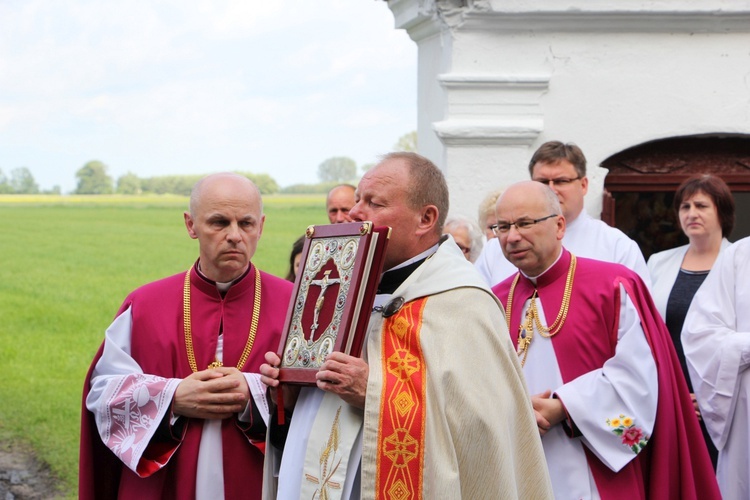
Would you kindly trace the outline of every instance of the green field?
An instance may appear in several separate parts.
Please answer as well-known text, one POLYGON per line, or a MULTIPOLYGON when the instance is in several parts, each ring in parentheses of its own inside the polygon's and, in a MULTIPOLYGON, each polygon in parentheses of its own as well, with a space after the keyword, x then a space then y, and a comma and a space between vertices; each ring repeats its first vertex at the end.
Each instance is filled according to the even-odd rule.
MULTIPOLYGON (((143 283, 186 270, 197 257, 197 242, 189 238, 184 227, 182 214, 187 205, 187 198, 170 196, 137 197, 119 196, 17 196, 0 196, 0 374, 0 440, 29 444, 63 482, 67 495, 74 498, 77 485, 78 444, 82 385, 87 368, 103 337, 103 333, 127 293, 143 283)), ((323 195, 305 196, 277 195, 264 197, 266 221, 259 247, 253 261, 259 268, 279 276, 286 275, 289 251, 292 243, 308 225, 326 223, 323 195)))

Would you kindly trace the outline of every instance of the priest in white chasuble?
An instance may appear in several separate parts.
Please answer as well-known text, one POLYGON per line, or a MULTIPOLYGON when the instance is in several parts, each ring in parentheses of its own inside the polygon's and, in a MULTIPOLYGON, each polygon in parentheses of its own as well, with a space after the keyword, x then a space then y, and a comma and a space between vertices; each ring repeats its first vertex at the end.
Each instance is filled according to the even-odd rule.
POLYGON ((726 500, 750 499, 750 369, 750 259, 750 237, 736 242, 721 253, 708 276, 694 297, 684 323, 681 339, 685 350, 688 369, 704 421, 711 437, 719 452, 717 475, 722 494, 726 500))
POLYGON ((507 321, 530 392, 556 499, 670 498, 693 499, 719 498, 718 488, 691 401, 669 334, 654 306, 646 286, 637 274, 621 265, 576 257, 561 246, 566 224, 557 196, 545 184, 529 181, 512 185, 497 201, 497 233, 504 254, 519 272, 492 288, 505 307, 507 321))
POLYGON ((184 219, 189 237, 199 240, 199 260, 185 272, 145 285, 131 293, 121 306, 90 369, 85 382, 81 434, 79 497, 85 499, 103 498, 182 499, 261 498, 263 457, 269 404, 258 371, 265 352, 279 345, 293 284, 262 272, 251 261, 261 236, 265 217, 259 190, 249 179, 235 174, 213 174, 196 183, 184 219))
MULTIPOLYGON (((271 426, 267 448, 264 498, 271 499, 325 498, 330 499, 382 498, 551 499, 551 490, 530 401, 498 302, 450 236, 442 237, 442 228, 448 209, 448 190, 442 173, 427 159, 413 153, 391 153, 364 175, 357 188, 355 205, 350 212, 352 219, 392 228, 375 305, 369 321, 363 359, 336 352, 330 355, 317 373, 317 386, 302 388, 297 399, 288 385, 282 385, 288 429, 271 426)), ((277 389, 279 357, 271 351, 260 369, 265 383, 277 389)))

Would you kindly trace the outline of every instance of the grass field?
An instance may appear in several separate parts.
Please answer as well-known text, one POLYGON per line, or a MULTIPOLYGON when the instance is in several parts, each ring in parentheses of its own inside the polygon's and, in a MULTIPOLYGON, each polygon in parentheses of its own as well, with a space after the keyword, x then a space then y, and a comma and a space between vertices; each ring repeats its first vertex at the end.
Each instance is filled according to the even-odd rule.
MULTIPOLYGON (((0 399, 0 439, 28 443, 65 484, 67 495, 73 498, 76 492, 81 391, 88 366, 103 337, 103 333, 126 294, 143 283, 186 270, 197 257, 197 242, 189 238, 184 227, 182 214, 188 198, 168 196, 140 197, 116 196, 61 197, 51 196, 0 196, 0 399)), ((263 235, 253 262, 260 268, 278 276, 286 275, 289 251, 292 243, 308 225, 326 223, 324 196, 278 196, 264 197, 266 218, 263 235)))

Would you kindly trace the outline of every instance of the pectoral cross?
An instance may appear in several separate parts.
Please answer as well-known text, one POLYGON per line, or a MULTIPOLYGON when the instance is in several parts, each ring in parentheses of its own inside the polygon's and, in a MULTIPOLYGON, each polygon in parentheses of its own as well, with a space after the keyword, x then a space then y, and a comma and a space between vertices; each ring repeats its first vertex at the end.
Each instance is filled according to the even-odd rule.
POLYGON ((309 284, 320 286, 320 291, 315 304, 313 322, 311 328, 310 337, 308 341, 310 343, 314 340, 315 332, 319 326, 318 321, 320 312, 322 309, 325 299, 326 292, 329 285, 336 284, 341 282, 340 278, 328 278, 332 270, 327 270, 324 274, 323 278, 318 280, 312 280, 309 284))

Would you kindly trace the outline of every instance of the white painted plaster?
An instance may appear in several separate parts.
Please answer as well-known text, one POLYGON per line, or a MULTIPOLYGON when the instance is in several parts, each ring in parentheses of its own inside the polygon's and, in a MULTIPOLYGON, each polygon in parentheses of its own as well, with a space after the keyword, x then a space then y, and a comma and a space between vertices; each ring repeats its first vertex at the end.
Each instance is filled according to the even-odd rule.
POLYGON ((527 165, 532 152, 542 143, 551 139, 577 143, 588 157, 590 185, 585 209, 597 218, 601 210, 601 191, 606 171, 596 166, 610 155, 640 143, 667 137, 717 132, 750 133, 750 1, 710 0, 696 1, 571 0, 389 0, 397 28, 405 28, 419 47, 418 138, 420 152, 435 161, 445 172, 450 187, 452 212, 473 216, 482 197, 491 190, 528 178, 527 165))

